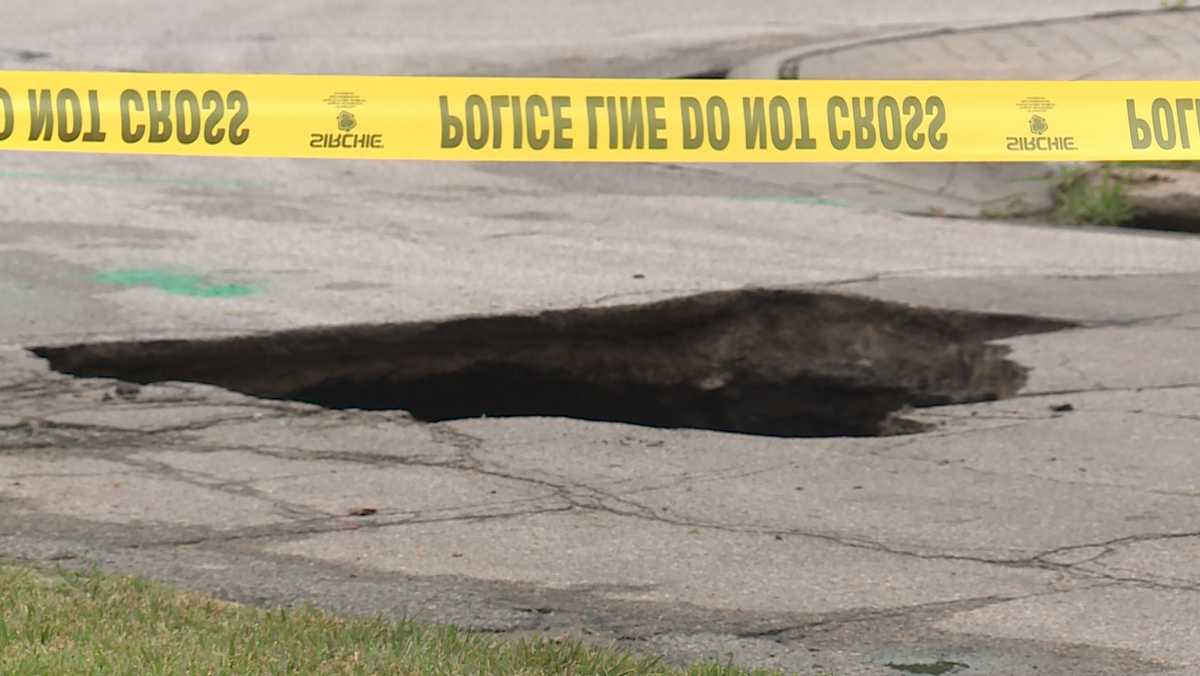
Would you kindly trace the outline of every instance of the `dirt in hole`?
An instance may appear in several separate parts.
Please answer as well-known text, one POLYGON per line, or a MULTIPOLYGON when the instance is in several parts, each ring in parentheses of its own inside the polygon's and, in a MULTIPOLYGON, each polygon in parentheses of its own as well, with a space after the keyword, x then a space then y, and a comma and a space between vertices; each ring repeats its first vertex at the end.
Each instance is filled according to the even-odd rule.
POLYGON ((731 69, 719 67, 712 68, 683 75, 678 79, 727 79, 731 69))
POLYGON ((962 663, 942 660, 937 662, 923 663, 903 664, 890 662, 885 665, 895 670, 913 674, 924 674, 941 675, 968 669, 969 665, 962 663))
POLYGON ((1156 214, 1139 213, 1124 227, 1146 230, 1152 230, 1181 233, 1200 234, 1200 215, 1193 215, 1188 218, 1177 216, 1167 216, 1156 214))
POLYGON ((902 408, 990 400, 1012 396, 1026 381, 1027 369, 1005 358, 1008 348, 986 342, 1011 335, 1051 331, 1073 326, 1068 322, 1011 315, 989 315, 914 307, 855 296, 799 290, 751 289, 709 293, 648 304, 397 324, 336 326, 221 339, 117 342, 31 348, 57 371, 79 376, 108 377, 138 383, 185 381, 206 383, 261 397, 298 400, 341 409, 404 409, 423 420, 436 421, 488 416, 556 416, 674 428, 695 428, 787 437, 880 435, 918 431, 921 427, 896 415, 902 408))

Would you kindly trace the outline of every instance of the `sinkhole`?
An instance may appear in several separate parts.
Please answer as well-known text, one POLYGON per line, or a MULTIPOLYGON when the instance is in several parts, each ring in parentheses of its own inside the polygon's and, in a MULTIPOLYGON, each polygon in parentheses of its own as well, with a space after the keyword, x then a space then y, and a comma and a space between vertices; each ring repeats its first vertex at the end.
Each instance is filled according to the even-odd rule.
POLYGON ((972 313, 911 306, 851 295, 789 289, 748 289, 707 293, 644 304, 404 323, 334 326, 217 339, 104 342, 30 348, 56 371, 82 377, 103 377, 144 384, 167 381, 200 382, 259 397, 301 401, 336 409, 403 410, 424 421, 513 416, 552 416, 670 428, 691 428, 788 437, 884 435, 919 431, 921 426, 898 415, 905 408, 992 400, 1012 396, 1026 381, 1027 369, 1005 358, 1009 348, 988 341, 1015 335, 1051 331, 1073 326, 1069 322, 1013 315, 972 313))

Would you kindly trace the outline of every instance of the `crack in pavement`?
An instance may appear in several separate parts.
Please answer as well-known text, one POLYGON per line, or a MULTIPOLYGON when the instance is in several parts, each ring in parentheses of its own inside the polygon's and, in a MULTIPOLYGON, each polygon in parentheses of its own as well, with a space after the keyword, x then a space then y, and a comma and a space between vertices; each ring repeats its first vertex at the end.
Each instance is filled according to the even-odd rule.
MULTIPOLYGON (((101 457, 128 465, 136 476, 184 481, 199 488, 263 501, 288 521, 222 531, 199 526, 176 529, 178 537, 142 537, 135 524, 96 535, 82 528, 79 541, 132 553, 174 552, 173 558, 185 551, 254 552, 262 561, 273 560, 258 550, 262 543, 293 541, 330 533, 404 528, 432 524, 475 523, 591 511, 687 529, 704 529, 765 537, 809 538, 847 548, 869 550, 900 557, 1049 571, 1059 576, 1050 589, 1018 594, 990 593, 971 598, 880 608, 857 608, 808 619, 721 620, 720 630, 727 638, 801 644, 819 635, 829 642, 858 625, 862 631, 889 622, 923 622, 922 637, 936 636, 927 624, 954 613, 1076 590, 1125 586, 1189 593, 1200 592, 1197 582, 1104 565, 1104 558, 1134 543, 1200 536, 1192 532, 1145 533, 1065 546, 1012 556, 928 550, 840 532, 729 523, 669 514, 638 500, 637 496, 681 486, 725 481, 752 484, 755 478, 787 468, 792 462, 770 462, 756 466, 736 463, 695 472, 689 462, 666 463, 686 474, 640 486, 623 486, 629 479, 598 485, 538 469, 517 470, 489 454, 493 449, 530 443, 498 444, 445 423, 425 424, 400 414, 384 419, 357 413, 212 400, 202 396, 128 403, 63 401, 46 405, 41 413, 0 425, 0 456, 26 452, 34 445, 53 449, 45 458, 101 457), (301 471, 259 479, 230 479, 200 470, 182 469, 148 455, 160 449, 197 454, 238 451, 270 458, 304 462, 331 461, 366 467, 422 467, 510 481, 540 492, 536 495, 473 505, 395 511, 385 508, 364 519, 267 496, 258 482, 327 474, 301 471), (428 441, 405 439, 394 453, 368 447, 358 450, 334 437, 315 450, 281 445, 212 442, 204 433, 224 426, 303 423, 305 430, 337 432, 360 427, 366 418, 418 431, 428 441), (114 424, 54 421, 65 413, 133 415, 142 410, 195 412, 207 406, 241 410, 181 424, 148 424, 135 429, 114 424)), ((609 618, 602 626, 607 635, 641 644, 701 630, 698 624, 689 629, 661 603, 653 604, 658 620, 634 621, 609 618)), ((872 455, 923 464, 937 460, 888 454, 938 438, 960 438, 985 428, 937 431, 882 444, 832 445, 829 452, 872 455)), ((507 632, 516 627, 560 627, 564 617, 600 600, 586 597, 571 604, 528 603, 530 619, 490 625, 492 631, 507 632)), ((1014 472, 997 472, 964 465, 966 470, 987 475, 1028 476, 1056 483, 1156 492, 1136 487, 1073 481, 1014 472)), ((1009 429, 1054 417, 982 416, 991 423, 1011 421, 985 430, 1009 429)), ((72 551, 47 553, 41 560, 76 561, 72 551)), ((580 626, 596 628, 594 615, 579 614, 580 626)), ((1196 387, 1200 384, 1187 383, 1139 390, 1196 387)), ((68 388, 50 397, 64 398, 79 391, 68 388)), ((957 418, 930 410, 930 417, 957 418)), ((348 567, 352 575, 364 575, 366 571, 348 567)), ((111 387, 88 390, 98 396, 111 387)), ((1038 393, 1033 396, 1059 396, 1064 393, 1038 393)), ((5 527, 9 538, 20 534, 5 527)))
MULTIPOLYGON (((155 550, 125 550, 115 557, 98 554, 122 571, 158 570, 156 576, 195 587, 212 588, 214 579, 224 580, 224 566, 215 569, 206 561, 226 561, 248 576, 243 583, 219 585, 221 598, 273 605, 291 605, 302 599, 343 612, 372 616, 386 608, 388 613, 429 620, 430 609, 441 608, 433 615, 477 630, 520 637, 527 632, 568 632, 598 642, 617 641, 630 648, 659 652, 657 640, 684 637, 691 644, 713 634, 724 651, 725 641, 760 636, 781 647, 792 645, 801 650, 836 651, 848 643, 841 634, 852 633, 849 643, 865 651, 882 636, 921 626, 925 647, 940 641, 960 642, 963 638, 940 632, 932 626, 945 617, 1004 602, 1067 592, 1050 590, 1019 595, 985 595, 944 602, 912 604, 886 608, 853 608, 817 614, 773 613, 706 609, 680 602, 666 604, 612 599, 604 595, 638 590, 626 585, 584 585, 555 590, 496 582, 415 577, 315 564, 300 557, 274 554, 252 558, 234 551, 180 548, 169 559, 177 564, 163 571, 155 550), (298 586, 306 591, 298 596, 290 591, 298 586), (366 605, 355 599, 374 600, 366 605)), ((40 555, 41 562, 53 559, 56 566, 85 570, 90 564, 67 548, 40 555)), ((1058 655, 1075 649, 1065 644, 1022 642, 1012 644, 1026 653, 1052 649, 1058 655)), ((1080 647, 1097 660, 1095 646, 1080 647)), ((887 650, 886 638, 879 647, 887 650)))
POLYGON ((948 614, 975 610, 1016 601, 1067 594, 1082 589, 1094 589, 1112 585, 1114 583, 1105 582, 1074 587, 1070 589, 1053 589, 1023 594, 1001 595, 989 595, 944 601, 939 601, 878 609, 874 608, 854 609, 832 613, 829 617, 815 621, 734 633, 739 638, 771 638, 778 639, 788 637, 794 640, 808 637, 815 632, 825 632, 843 629, 850 624, 867 623, 885 619, 901 618, 921 614, 944 616, 948 614))
POLYGON ((307 518, 332 516, 331 514, 294 502, 281 499, 251 486, 220 483, 218 477, 194 470, 184 470, 165 463, 130 457, 124 457, 122 462, 136 467, 140 467, 154 475, 194 486, 206 490, 211 490, 239 497, 248 497, 266 504, 286 518, 307 518))
MULTIPOLYGON (((680 485, 689 481, 704 481, 753 476, 787 464, 730 474, 718 469, 712 477, 683 477, 661 485, 644 487, 625 492, 614 492, 563 478, 557 481, 525 475, 488 466, 474 455, 486 445, 484 440, 444 424, 416 425, 426 427, 431 440, 454 447, 460 453, 457 459, 437 461, 377 454, 367 455, 353 451, 278 453, 259 446, 224 445, 205 448, 202 452, 239 450, 296 460, 335 460, 393 466, 420 466, 475 473, 547 489, 551 495, 527 498, 522 501, 537 501, 549 497, 564 500, 565 505, 503 512, 484 512, 437 518, 420 518, 422 511, 403 519, 352 522, 356 529, 400 527, 426 523, 500 519, 569 511, 576 509, 609 513, 615 516, 652 521, 680 528, 699 528, 735 533, 769 536, 805 537, 849 547, 926 560, 961 561, 1000 566, 1034 568, 1063 571, 1117 581, 1157 585, 1153 580, 1137 578, 1117 578, 1092 571, 1077 570, 1078 564, 1054 563, 1046 558, 1072 551, 1152 540, 1194 536, 1200 533, 1174 533, 1127 536, 1108 541, 1075 544, 1022 557, 994 557, 955 553, 933 553, 899 547, 859 536, 798 529, 754 527, 672 517, 627 497, 680 485)), ((273 506, 294 521, 215 536, 146 543, 147 547, 197 544, 204 542, 298 537, 347 529, 345 517, 270 497, 242 482, 223 482, 217 477, 198 472, 183 471, 168 464, 122 457, 120 461, 140 468, 151 475, 183 481, 204 488, 259 499, 273 506)), ((268 418, 237 416, 140 431, 103 425, 63 423, 34 418, 28 426, 34 431, 83 431, 120 436, 126 443, 136 436, 155 436, 207 429, 220 424, 263 420, 268 418)), ((919 442, 922 437, 913 437, 868 453, 876 455, 919 442)), ((328 411, 301 411, 299 417, 318 417, 328 411)), ((1014 475, 964 466, 968 471, 999 475, 1014 475)), ((142 451, 141 444, 128 444, 126 455, 142 451)), ((1051 482, 1094 484, 1028 475, 1051 482)), ((195 453, 200 449, 183 441, 179 449, 195 453)), ((1146 491, 1135 487, 1101 484, 1107 487, 1146 491)), ((948 435, 934 431, 926 437, 948 435)), ((957 434, 983 430, 967 430, 948 433, 957 434)), ((919 462, 929 462, 911 457, 906 459, 919 462)), ((292 412, 281 412, 279 418, 292 412)))
POLYGON ((357 520, 344 516, 332 516, 321 519, 249 528, 175 540, 155 540, 128 546, 136 548, 165 548, 237 542, 277 540, 282 541, 350 530, 361 531, 377 530, 393 527, 447 523, 474 523, 503 520, 527 516, 570 511, 577 508, 573 505, 563 505, 555 507, 541 507, 534 509, 478 513, 452 516, 423 518, 418 515, 405 519, 385 520, 367 519, 357 520), (321 525, 330 523, 335 524, 327 527, 321 525))
POLYGON ((1027 399, 1076 394, 1099 393, 1126 393, 1131 392, 1136 393, 1200 388, 1200 382, 1187 382, 1162 385, 1108 387, 1029 391, 1019 393, 1012 398, 1017 399, 1027 399))

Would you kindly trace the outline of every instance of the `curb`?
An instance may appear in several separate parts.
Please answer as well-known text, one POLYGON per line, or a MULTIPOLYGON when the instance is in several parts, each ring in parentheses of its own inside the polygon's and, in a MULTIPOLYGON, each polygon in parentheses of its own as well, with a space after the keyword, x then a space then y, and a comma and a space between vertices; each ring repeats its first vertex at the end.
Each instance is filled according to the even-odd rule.
POLYGON ((1068 17, 1029 21, 1018 21, 999 23, 978 23, 957 27, 941 26, 916 30, 900 31, 864 38, 856 38, 787 51, 756 59, 731 69, 726 77, 730 79, 796 79, 799 63, 805 59, 857 48, 946 35, 975 33, 1019 27, 1033 27, 1048 26, 1075 21, 1151 15, 1170 15, 1200 12, 1200 7, 1186 7, 1175 9, 1130 10, 1118 10, 1068 17))

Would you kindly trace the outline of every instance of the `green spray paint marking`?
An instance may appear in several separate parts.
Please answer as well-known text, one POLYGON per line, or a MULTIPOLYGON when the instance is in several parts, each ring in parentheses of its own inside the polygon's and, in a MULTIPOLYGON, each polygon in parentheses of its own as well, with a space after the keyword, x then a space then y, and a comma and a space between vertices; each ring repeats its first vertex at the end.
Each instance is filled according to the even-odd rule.
POLYGON ((196 275, 179 274, 150 269, 132 269, 101 273, 96 276, 96 280, 101 283, 125 287, 148 287, 158 289, 176 295, 211 298, 224 298, 248 296, 256 292, 255 288, 247 285, 214 283, 196 275))

